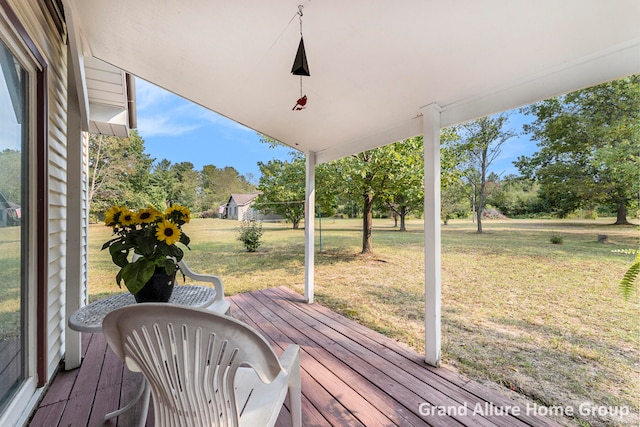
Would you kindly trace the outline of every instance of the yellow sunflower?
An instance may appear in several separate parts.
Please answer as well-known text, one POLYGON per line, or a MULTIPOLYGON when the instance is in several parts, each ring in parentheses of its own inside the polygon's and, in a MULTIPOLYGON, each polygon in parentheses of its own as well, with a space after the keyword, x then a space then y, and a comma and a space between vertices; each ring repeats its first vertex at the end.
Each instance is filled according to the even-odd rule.
POLYGON ((105 215, 104 222, 106 226, 113 226, 117 225, 116 221, 115 220, 115 215, 120 212, 120 207, 115 205, 105 212, 105 215))
POLYGON ((175 204, 170 206, 166 209, 165 214, 168 217, 175 213, 173 212, 180 213, 181 213, 181 208, 183 208, 179 205, 175 204))
POLYGON ((163 220, 163 221, 159 223, 156 229, 156 236, 159 241, 164 241, 168 245, 172 245, 180 240, 181 232, 177 225, 167 220, 163 220))
POLYGON ((173 218, 174 220, 183 221, 187 224, 190 220, 190 213, 189 209, 181 205, 175 204, 166 209, 165 214, 166 218, 173 218))
POLYGON ((138 222, 137 214, 134 212, 126 208, 121 208, 120 213, 119 221, 122 226, 131 226, 137 224, 138 222))
POLYGON ((160 213, 154 208, 150 206, 148 208, 144 209, 140 209, 138 212, 138 219, 140 223, 146 224, 154 222, 156 218, 160 213))
POLYGON ((190 213, 189 209, 183 206, 179 207, 181 208, 182 218, 185 222, 185 223, 189 223, 190 219, 190 213))

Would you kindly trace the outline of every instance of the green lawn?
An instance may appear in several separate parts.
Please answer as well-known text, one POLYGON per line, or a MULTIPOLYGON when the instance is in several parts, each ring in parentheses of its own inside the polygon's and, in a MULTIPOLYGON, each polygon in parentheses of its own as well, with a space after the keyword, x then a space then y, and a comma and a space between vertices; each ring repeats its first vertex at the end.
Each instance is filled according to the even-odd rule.
MULTIPOLYGON (((578 407, 585 402, 597 406, 629 406, 635 413, 629 419, 636 420, 640 395, 640 305, 637 291, 628 302, 622 298, 617 285, 634 257, 612 253, 613 248, 637 248, 640 235, 636 227, 614 227, 610 218, 595 221, 561 220, 504 220, 483 222, 485 233, 478 236, 471 221, 453 221, 442 229, 442 316, 444 364, 480 381, 489 381, 529 396, 540 404, 578 407), (563 243, 557 246, 549 242, 552 235, 561 235, 563 243), (609 234, 609 244, 597 243, 598 234, 609 234)), ((423 352, 424 281, 422 221, 408 221, 409 232, 400 233, 388 219, 375 220, 373 237, 374 255, 360 256, 361 221, 322 219, 322 253, 316 253, 315 281, 316 301, 423 352)), ((197 218, 184 227, 193 242, 185 260, 196 271, 221 275, 228 295, 282 284, 302 293, 304 277, 304 232, 283 224, 264 224, 263 244, 256 253, 246 253, 237 239, 239 222, 197 218)), ((114 281, 117 269, 101 246, 110 236, 110 230, 99 224, 90 226, 90 296, 94 299, 119 290, 114 281)), ((585 415, 570 422, 582 425, 617 424, 585 415)), ((319 242, 319 229, 316 221, 316 248, 319 242)))
POLYGON ((14 340, 20 337, 20 277, 21 273, 20 268, 20 237, 21 227, 1 227, 0 232, 0 331, 0 341, 5 340, 14 340))

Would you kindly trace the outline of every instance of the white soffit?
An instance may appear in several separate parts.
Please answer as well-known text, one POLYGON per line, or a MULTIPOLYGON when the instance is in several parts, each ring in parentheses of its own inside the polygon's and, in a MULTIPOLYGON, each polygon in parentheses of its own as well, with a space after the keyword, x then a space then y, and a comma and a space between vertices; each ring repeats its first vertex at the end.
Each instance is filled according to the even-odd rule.
POLYGON ((69 84, 75 84, 83 130, 96 134, 104 134, 124 137, 128 136, 129 126, 129 114, 136 114, 128 111, 128 104, 127 81, 125 73, 120 69, 90 56, 85 56, 81 47, 85 42, 76 27, 74 18, 71 10, 66 8, 66 15, 69 43, 69 51, 70 57, 69 66, 72 70, 70 74, 74 81, 69 84))
POLYGON ((128 121, 126 81, 125 72, 113 66, 91 57, 84 57, 85 78, 89 107, 89 133, 112 135, 124 137, 128 136, 128 121))
POLYGON ((509 0, 439 1, 296 0, 231 2, 219 0, 164 1, 120 0, 65 0, 65 10, 84 41, 82 55, 99 59, 175 93, 300 150, 316 152, 319 163, 422 133, 419 111, 424 105, 437 104, 442 110, 442 126, 446 126, 512 108, 613 79, 640 72, 640 2, 636 0, 539 0, 526 2, 509 0), (311 77, 303 77, 303 92, 310 98, 304 111, 291 111, 300 93, 300 78, 289 74, 300 36, 296 12, 300 3, 304 4, 303 31, 311 77))

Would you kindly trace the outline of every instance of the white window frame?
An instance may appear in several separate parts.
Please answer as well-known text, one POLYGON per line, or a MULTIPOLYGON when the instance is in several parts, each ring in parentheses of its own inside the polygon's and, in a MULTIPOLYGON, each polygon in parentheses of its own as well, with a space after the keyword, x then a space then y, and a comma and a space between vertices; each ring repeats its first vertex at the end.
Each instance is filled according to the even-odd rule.
POLYGON ((37 183, 34 158, 37 152, 37 74, 41 69, 22 39, 1 8, 0 10, 0 40, 5 44, 27 73, 28 77, 28 141, 26 154, 29 158, 26 174, 28 197, 28 211, 23 216, 28 222, 22 225, 27 227, 28 234, 26 243, 28 247, 27 272, 26 313, 24 326, 26 333, 23 358, 25 365, 25 379, 14 395, 11 401, 0 416, 0 425, 5 426, 23 425, 38 399, 41 389, 37 394, 37 369, 36 365, 37 353, 36 310, 37 294, 36 255, 37 237, 36 233, 37 227, 35 211, 37 204, 37 183))

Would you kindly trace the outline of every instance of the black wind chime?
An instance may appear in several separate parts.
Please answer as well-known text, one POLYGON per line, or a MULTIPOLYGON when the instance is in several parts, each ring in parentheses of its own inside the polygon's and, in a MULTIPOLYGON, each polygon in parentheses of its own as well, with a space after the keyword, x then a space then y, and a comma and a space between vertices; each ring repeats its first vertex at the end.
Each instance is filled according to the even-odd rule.
POLYGON ((303 6, 299 4, 297 14, 298 14, 300 26, 300 35, 301 37, 291 72, 294 75, 300 76, 300 97, 291 111, 298 111, 304 109, 307 103, 307 96, 303 95, 302 78, 304 76, 310 76, 310 75, 304 44, 302 26, 303 6))

